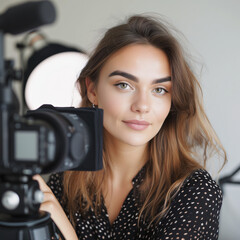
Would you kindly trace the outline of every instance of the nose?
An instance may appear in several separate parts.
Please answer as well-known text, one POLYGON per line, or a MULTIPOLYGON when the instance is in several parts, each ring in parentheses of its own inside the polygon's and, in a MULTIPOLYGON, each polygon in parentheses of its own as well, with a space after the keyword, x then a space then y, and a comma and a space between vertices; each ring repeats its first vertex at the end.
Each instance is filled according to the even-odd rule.
POLYGON ((139 92, 135 97, 133 102, 131 106, 131 110, 134 112, 139 113, 148 113, 150 109, 150 100, 148 94, 145 92, 139 92))

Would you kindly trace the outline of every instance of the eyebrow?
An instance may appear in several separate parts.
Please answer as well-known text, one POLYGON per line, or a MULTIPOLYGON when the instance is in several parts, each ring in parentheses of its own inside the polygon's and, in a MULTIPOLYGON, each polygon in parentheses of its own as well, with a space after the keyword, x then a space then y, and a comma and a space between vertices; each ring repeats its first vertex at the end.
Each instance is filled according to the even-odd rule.
MULTIPOLYGON (((108 77, 117 76, 121 76, 128 79, 133 81, 135 82, 139 82, 138 78, 135 76, 126 72, 120 71, 116 70, 118 71, 114 71, 108 75, 110 76, 108 77)), ((171 81, 171 76, 166 77, 153 80, 152 84, 153 82, 153 84, 162 83, 167 81, 171 81)))

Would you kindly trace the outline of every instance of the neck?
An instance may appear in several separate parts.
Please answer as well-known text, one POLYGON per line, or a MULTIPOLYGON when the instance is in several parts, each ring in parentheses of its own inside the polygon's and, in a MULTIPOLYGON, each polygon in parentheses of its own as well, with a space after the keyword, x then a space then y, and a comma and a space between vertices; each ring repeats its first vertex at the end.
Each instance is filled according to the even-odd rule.
POLYGON ((148 147, 146 143, 146 145, 138 146, 131 146, 119 141, 114 141, 110 140, 112 141, 105 141, 106 143, 107 150, 110 161, 112 180, 127 181, 131 181, 145 164, 148 160, 148 147))

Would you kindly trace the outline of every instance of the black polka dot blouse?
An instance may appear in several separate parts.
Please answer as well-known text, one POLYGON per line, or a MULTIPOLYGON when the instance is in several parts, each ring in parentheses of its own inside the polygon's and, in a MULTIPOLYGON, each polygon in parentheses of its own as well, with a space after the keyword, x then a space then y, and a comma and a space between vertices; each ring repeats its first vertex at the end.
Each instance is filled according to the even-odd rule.
MULTIPOLYGON (((123 204, 120 213, 111 226, 107 211, 103 201, 100 216, 96 216, 94 211, 90 210, 87 216, 82 216, 79 211, 75 213, 76 219, 76 232, 79 238, 84 240, 103 239, 111 239, 115 240, 126 239, 177 240, 188 240, 192 239, 213 240, 218 239, 219 218, 220 210, 222 203, 222 194, 220 189, 216 182, 212 179, 207 171, 200 169, 191 174, 185 181, 183 185, 173 201, 172 201, 170 209, 167 214, 157 225, 152 223, 149 228, 149 223, 142 220, 138 226, 138 220, 140 205, 135 197, 134 191, 139 187, 144 177, 144 167, 132 181, 133 188, 128 195, 123 204)), ((63 174, 51 174, 48 184, 61 204, 62 188, 61 180, 63 174)))

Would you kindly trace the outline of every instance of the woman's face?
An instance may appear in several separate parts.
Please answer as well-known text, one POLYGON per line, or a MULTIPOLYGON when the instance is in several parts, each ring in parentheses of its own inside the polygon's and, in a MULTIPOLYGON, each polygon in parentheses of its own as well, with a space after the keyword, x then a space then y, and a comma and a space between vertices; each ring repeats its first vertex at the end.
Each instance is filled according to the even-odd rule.
POLYGON ((104 110, 104 123, 105 135, 108 141, 115 144, 120 142, 132 146, 141 146, 145 145, 157 134, 168 114, 171 106, 171 76, 169 63, 166 54, 157 48, 150 45, 139 45, 130 45, 123 48, 110 57, 101 70, 98 83, 94 90, 95 102, 98 106, 104 110))

